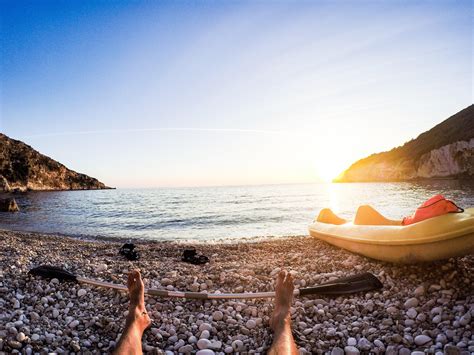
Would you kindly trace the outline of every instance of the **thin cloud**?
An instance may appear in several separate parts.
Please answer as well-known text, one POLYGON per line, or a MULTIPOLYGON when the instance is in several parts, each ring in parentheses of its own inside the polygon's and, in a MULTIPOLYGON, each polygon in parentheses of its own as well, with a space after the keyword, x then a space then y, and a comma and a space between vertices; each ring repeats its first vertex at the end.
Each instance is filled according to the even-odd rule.
POLYGON ((288 131, 275 130, 253 129, 229 128, 204 128, 182 127, 173 127, 167 128, 162 127, 158 128, 148 128, 126 129, 91 130, 81 131, 53 132, 48 132, 23 136, 26 138, 36 138, 49 137, 64 136, 87 135, 102 134, 125 133, 155 132, 167 132, 171 131, 182 132, 218 132, 241 133, 270 134, 283 134, 287 135, 288 131))

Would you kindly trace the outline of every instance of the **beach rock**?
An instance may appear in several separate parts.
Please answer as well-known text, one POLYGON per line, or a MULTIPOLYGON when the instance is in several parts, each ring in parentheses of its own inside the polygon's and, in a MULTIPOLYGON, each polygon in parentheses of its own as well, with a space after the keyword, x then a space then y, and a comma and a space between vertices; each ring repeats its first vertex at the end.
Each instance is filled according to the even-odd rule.
POLYGON ((200 351, 196 352, 196 355, 215 355, 215 352, 214 351, 209 349, 204 349, 206 350, 198 350, 200 351))
POLYGON ((234 351, 239 352, 243 350, 244 346, 243 342, 241 340, 237 339, 232 342, 232 349, 233 347, 234 351))
POLYGON ((416 298, 417 297, 421 296, 425 294, 425 287, 422 285, 418 287, 414 290, 414 294, 416 298))
POLYGON ((344 355, 344 350, 342 348, 338 347, 334 347, 331 351, 331 354, 329 355, 344 355))
POLYGON ((17 341, 21 342, 25 341, 27 337, 26 336, 23 332, 19 332, 16 337, 17 341))
POLYGON ((357 340, 355 338, 351 337, 347 339, 347 345, 349 346, 353 346, 357 345, 357 340))
POLYGON ((415 297, 407 299, 404 304, 405 309, 407 309, 418 306, 419 302, 417 298, 415 297))
POLYGON ((211 341, 205 338, 202 338, 197 341, 197 347, 200 349, 208 349, 210 347, 211 343, 211 341))
POLYGON ((363 337, 359 339, 358 343, 358 347, 362 350, 366 351, 370 350, 372 346, 371 342, 366 339, 366 338, 363 337))
POLYGON ((4 199, 0 199, 0 212, 18 212, 19 210, 19 208, 15 199, 13 198, 8 198, 4 199))
POLYGON ((198 292, 200 288, 200 285, 198 283, 194 283, 189 286, 189 290, 192 292, 198 292))
POLYGON ((86 295, 87 294, 87 290, 83 289, 79 289, 77 292, 77 296, 80 297, 82 297, 86 295))
POLYGON ((202 323, 199 327, 199 331, 210 331, 212 328, 212 326, 208 323, 202 323))
POLYGON ((421 346, 425 346, 429 344, 432 340, 429 336, 425 335, 419 335, 415 337, 414 341, 416 345, 421 346))
POLYGON ((257 325, 255 320, 251 319, 246 322, 246 327, 249 329, 254 329, 256 326, 257 325))
POLYGON ((374 346, 375 346, 380 349, 383 350, 385 349, 385 345, 384 344, 381 340, 377 339, 375 340, 374 341, 374 346))
POLYGON ((215 340, 213 341, 212 341, 208 348, 213 350, 217 350, 221 349, 222 346, 222 342, 220 341, 215 340))
POLYGON ((461 350, 456 346, 450 345, 446 345, 444 348, 444 354, 447 355, 459 355, 461 354, 461 350))
POLYGON ((356 347, 352 346, 346 346, 344 349, 345 354, 348 355, 356 355, 360 354, 360 352, 356 347))
POLYGON ((0 192, 10 192, 11 190, 10 186, 8 182, 4 176, 2 175, 0 175, 0 192))
POLYGON ((188 344, 188 345, 181 346, 178 350, 178 352, 184 354, 188 354, 192 352, 193 350, 193 346, 188 344))
POLYGON ((73 329, 77 327, 80 323, 80 321, 76 320, 72 320, 74 321, 71 321, 68 325, 69 328, 73 329))
POLYGON ((220 311, 215 311, 212 316, 214 321, 219 321, 223 319, 223 313, 220 311))
POLYGON ((469 312, 465 314, 460 318, 459 323, 461 326, 465 326, 469 324, 471 321, 471 315, 469 312))

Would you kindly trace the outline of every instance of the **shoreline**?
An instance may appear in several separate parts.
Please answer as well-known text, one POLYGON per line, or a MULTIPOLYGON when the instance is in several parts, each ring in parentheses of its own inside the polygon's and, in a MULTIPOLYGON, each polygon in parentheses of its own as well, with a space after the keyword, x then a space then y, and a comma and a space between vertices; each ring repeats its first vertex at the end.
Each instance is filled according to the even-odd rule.
MULTIPOLYGON (((38 352, 47 351, 85 353, 107 352, 113 349, 123 327, 128 301, 125 293, 83 285, 54 282, 28 276, 26 271, 41 264, 58 265, 81 276, 124 284, 129 270, 140 267, 146 287, 208 292, 240 292, 273 291, 275 276, 282 267, 294 273, 296 287, 307 287, 359 272, 371 272, 382 281, 385 287, 381 291, 335 298, 321 296, 295 298, 291 312, 295 339, 301 353, 365 353, 409 354, 413 351, 468 353, 474 351, 474 341, 471 324, 474 317, 474 255, 427 264, 411 265, 397 265, 373 260, 344 251, 309 236, 300 236, 228 243, 197 243, 165 241, 133 240, 141 256, 140 261, 130 262, 118 254, 118 249, 127 238, 96 237, 91 240, 68 236, 0 230, 0 237, 3 246, 0 251, 0 352, 38 352), (199 253, 209 256, 211 263, 197 266, 181 262, 182 249, 193 244, 199 253)), ((210 347, 216 353, 266 353, 273 337, 267 324, 273 308, 272 300, 220 301, 197 301, 147 297, 146 301, 153 323, 142 339, 145 353, 187 353, 195 353, 198 349, 196 342, 201 336, 200 325, 206 322, 210 328, 210 347)))
POLYGON ((118 237, 102 235, 90 235, 84 234, 80 235, 68 234, 64 234, 53 232, 42 232, 23 230, 10 229, 0 228, 0 236, 2 232, 9 233, 30 234, 34 236, 45 236, 61 238, 69 238, 75 240, 90 242, 96 242, 125 243, 174 244, 182 246, 185 245, 219 245, 226 246, 236 244, 248 244, 275 241, 280 239, 299 238, 307 238, 311 236, 307 235, 297 235, 299 234, 284 236, 272 236, 268 235, 264 236, 240 237, 241 238, 233 237, 227 240, 227 241, 223 238, 209 240, 207 239, 179 239, 175 240, 163 239, 159 240, 150 238, 149 239, 140 237, 118 237))

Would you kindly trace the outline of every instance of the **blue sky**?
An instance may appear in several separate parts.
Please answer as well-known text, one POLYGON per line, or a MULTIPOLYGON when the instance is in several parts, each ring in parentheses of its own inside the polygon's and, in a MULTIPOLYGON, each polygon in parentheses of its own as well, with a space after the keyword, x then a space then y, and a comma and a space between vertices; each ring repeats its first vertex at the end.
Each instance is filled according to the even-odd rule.
POLYGON ((227 2, 209 1, 147 2, 93 1, 1 1, 1 131, 13 138, 22 140, 73 169, 96 177, 114 187, 180 186, 309 182, 330 178, 359 158, 400 145, 472 103, 473 99, 472 54, 472 1, 357 1, 293 1, 227 2))

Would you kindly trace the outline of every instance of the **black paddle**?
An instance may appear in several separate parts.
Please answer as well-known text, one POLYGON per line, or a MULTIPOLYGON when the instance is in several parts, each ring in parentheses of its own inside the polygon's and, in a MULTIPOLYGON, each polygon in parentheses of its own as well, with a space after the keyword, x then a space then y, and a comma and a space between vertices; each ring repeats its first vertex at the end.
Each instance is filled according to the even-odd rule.
MULTIPOLYGON (((312 287, 297 289, 293 292, 295 296, 299 295, 304 296, 317 294, 326 295, 343 295, 361 292, 365 292, 382 288, 382 283, 371 273, 360 274, 341 278, 312 287)), ((175 297, 191 299, 239 299, 268 298, 275 297, 275 292, 239 293, 206 293, 192 292, 172 291, 156 289, 145 289, 145 294, 162 297, 175 297)), ((43 265, 29 270, 30 274, 50 279, 55 278, 61 281, 67 281, 84 283, 101 287, 110 288, 124 291, 128 290, 126 286, 76 276, 72 273, 63 269, 53 266, 43 265)))

